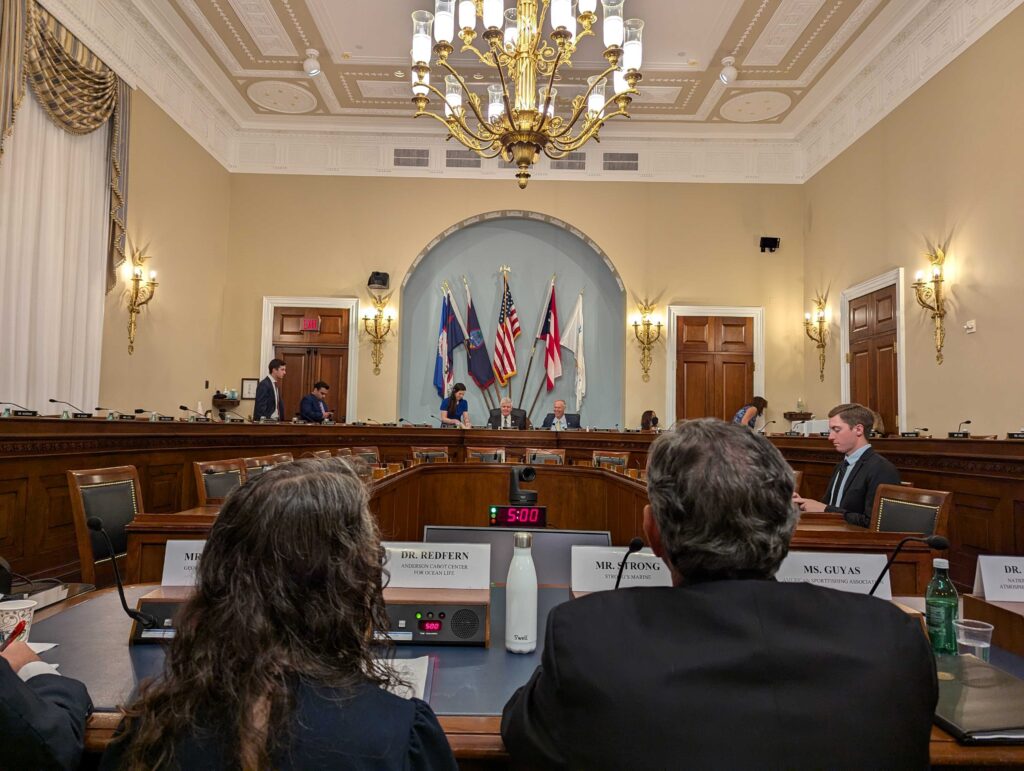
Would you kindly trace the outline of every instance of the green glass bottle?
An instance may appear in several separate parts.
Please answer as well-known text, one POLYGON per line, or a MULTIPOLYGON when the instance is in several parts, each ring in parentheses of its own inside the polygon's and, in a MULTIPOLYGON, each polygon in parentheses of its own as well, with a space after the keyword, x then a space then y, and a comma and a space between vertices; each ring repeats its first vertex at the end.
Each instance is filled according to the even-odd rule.
POLYGON ((957 655, 957 644, 954 622, 958 617, 958 593, 948 574, 948 559, 936 558, 933 561, 934 572, 926 591, 925 600, 927 628, 933 651, 937 655, 957 655))

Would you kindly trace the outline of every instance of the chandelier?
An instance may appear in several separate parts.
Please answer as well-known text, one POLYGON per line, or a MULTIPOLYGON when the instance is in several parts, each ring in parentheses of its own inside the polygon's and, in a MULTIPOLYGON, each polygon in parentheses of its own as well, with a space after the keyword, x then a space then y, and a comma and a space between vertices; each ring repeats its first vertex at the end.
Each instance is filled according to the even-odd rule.
POLYGON ((456 0, 435 0, 435 11, 413 12, 412 65, 412 89, 417 118, 426 114, 445 125, 449 136, 485 159, 501 156, 507 163, 514 164, 520 188, 528 186, 530 170, 543 153, 551 159, 561 159, 593 139, 599 142, 599 131, 612 117, 630 117, 628 109, 641 76, 643 20, 623 18, 624 0, 602 0, 604 56, 610 66, 587 79, 587 90, 573 99, 569 116, 556 115, 557 82, 564 67, 570 67, 580 39, 593 35, 598 0, 568 0, 516 0, 514 8, 505 9, 505 0, 458 0, 459 39, 464 43, 460 52, 471 52, 483 65, 496 71, 498 82, 487 85, 487 107, 448 60, 454 50, 456 0), (444 92, 431 83, 431 51, 439 73, 444 73, 444 92), (477 18, 481 16, 487 50, 482 52, 475 45, 477 18), (432 93, 444 104, 443 115, 427 110, 432 93), (550 12, 552 46, 544 39, 543 28, 550 12))

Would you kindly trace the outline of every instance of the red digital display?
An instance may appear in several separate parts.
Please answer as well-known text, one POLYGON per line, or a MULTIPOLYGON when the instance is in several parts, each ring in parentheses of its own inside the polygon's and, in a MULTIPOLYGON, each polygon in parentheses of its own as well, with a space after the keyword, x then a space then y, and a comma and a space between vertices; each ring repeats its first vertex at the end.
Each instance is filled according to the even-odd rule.
POLYGON ((526 528, 542 528, 547 526, 546 513, 546 506, 491 506, 489 525, 499 527, 526 528))
POLYGON ((418 625, 420 631, 429 632, 440 632, 442 627, 442 621, 438 620, 419 620, 418 625))

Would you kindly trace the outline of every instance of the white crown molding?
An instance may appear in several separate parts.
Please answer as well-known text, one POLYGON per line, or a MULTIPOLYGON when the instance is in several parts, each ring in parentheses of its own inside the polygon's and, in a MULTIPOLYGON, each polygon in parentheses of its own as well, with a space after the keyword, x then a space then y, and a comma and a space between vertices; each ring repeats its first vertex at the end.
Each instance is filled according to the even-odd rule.
MULTIPOLYGON (((1024 0, 902 0, 888 5, 782 124, 688 124, 661 120, 664 116, 610 124, 602 133, 602 145, 589 147, 587 172, 554 171, 544 162, 533 176, 537 179, 800 184, 821 169, 1014 9, 1024 0), (602 152, 639 152, 640 173, 602 172, 599 162, 602 152), (870 62, 859 69, 853 62, 870 62)), ((251 173, 480 178, 503 178, 510 173, 491 160, 478 169, 445 169, 445 150, 460 146, 445 142, 431 122, 333 114, 314 124, 287 116, 262 116, 253 111, 167 2, 156 0, 40 0, 54 14, 130 84, 144 91, 230 172, 251 173), (430 167, 423 169, 393 167, 392 158, 395 148, 430 149, 430 167)), ((739 81, 746 88, 766 87, 774 81, 739 81)), ((324 99, 323 84, 314 83, 324 99)), ((710 112, 710 101, 700 111, 710 112)))

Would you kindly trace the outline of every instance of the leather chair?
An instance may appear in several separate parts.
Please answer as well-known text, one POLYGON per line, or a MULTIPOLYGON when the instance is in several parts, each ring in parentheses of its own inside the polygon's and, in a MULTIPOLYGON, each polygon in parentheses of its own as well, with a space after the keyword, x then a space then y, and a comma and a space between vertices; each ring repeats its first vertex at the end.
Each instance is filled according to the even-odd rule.
POLYGON ((245 482, 248 477, 245 462, 241 459, 230 459, 217 461, 193 462, 193 466, 200 506, 220 505, 233 490, 245 482))
POLYGON ((123 564, 127 549, 126 527, 143 511, 141 488, 136 467, 129 465, 98 469, 67 471, 72 511, 83 582, 100 586, 113 584, 112 556, 102 535, 89 529, 86 523, 90 517, 99 517, 110 539, 114 552, 113 557, 123 564))
POLYGON ((316 458, 321 459, 328 459, 332 457, 331 450, 315 450, 305 453, 304 452, 304 457, 316 458))
POLYGON ((470 463, 476 462, 483 463, 504 463, 506 459, 505 447, 466 447, 466 461, 470 463))
POLYGON ((369 464, 376 465, 380 463, 380 455, 377 447, 352 447, 350 453, 352 456, 361 458, 365 462, 369 464))
POLYGON ((449 463, 449 458, 447 447, 433 447, 413 446, 411 449, 413 460, 422 463, 449 463))
POLYGON ((544 464, 565 465, 565 449, 527 448, 526 453, 526 463, 530 465, 539 465, 544 464))
POLYGON ((899 485, 878 485, 869 529, 879 532, 898 532, 919 533, 923 535, 939 535, 948 537, 948 522, 952 501, 952 494, 948 492, 918 488, 910 488, 899 485))
POLYGON ((594 467, 604 467, 605 465, 620 466, 624 470, 628 465, 630 453, 627 451, 609 451, 599 450, 592 453, 592 463, 594 467))
POLYGON ((291 453, 279 453, 271 455, 242 458, 246 473, 246 477, 249 478, 257 476, 266 470, 282 463, 292 462, 294 459, 291 453))

